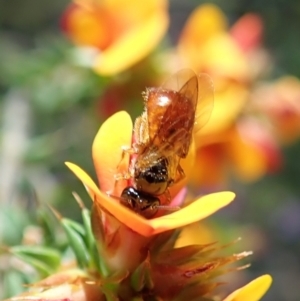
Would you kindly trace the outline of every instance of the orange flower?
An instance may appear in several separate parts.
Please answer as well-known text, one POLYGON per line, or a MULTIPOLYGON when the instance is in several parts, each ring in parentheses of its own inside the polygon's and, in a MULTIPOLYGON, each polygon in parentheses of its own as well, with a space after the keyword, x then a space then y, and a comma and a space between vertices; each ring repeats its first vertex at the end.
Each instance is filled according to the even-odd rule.
POLYGON ((69 6, 65 12, 62 19, 62 26, 64 30, 74 43, 80 46, 92 47, 98 50, 98 54, 93 59, 92 66, 97 73, 104 75, 112 75, 123 71, 135 64, 149 54, 157 45, 164 35, 167 29, 169 20, 167 9, 167 0, 156 0, 144 2, 136 0, 124 1, 126 0, 74 0, 74 3, 69 6))
POLYGON ((210 135, 201 137, 202 145, 197 149, 196 158, 196 163, 199 168, 193 174, 191 178, 191 182, 194 186, 199 185, 213 186, 217 184, 226 184, 228 174, 232 170, 240 180, 247 181, 252 181, 256 180, 262 176, 267 172, 272 171, 276 171, 281 165, 281 155, 276 142, 268 130, 260 124, 254 119, 243 119, 229 129, 220 133, 219 135, 210 135))
POLYGON ((185 24, 178 42, 178 53, 183 62, 183 64, 192 68, 198 73, 202 72, 207 73, 212 77, 215 88, 215 98, 214 109, 209 121, 199 135, 215 134, 227 129, 232 125, 243 108, 248 98, 249 94, 247 84, 249 80, 249 66, 245 55, 235 40, 230 34, 227 27, 227 21, 223 13, 217 6, 210 4, 204 4, 195 9, 185 24))
POLYGON ((290 76, 285 76, 280 78, 274 82, 262 84, 253 91, 252 97, 253 99, 252 104, 252 108, 256 112, 261 113, 268 117, 273 127, 274 132, 281 141, 285 143, 291 143, 300 137, 300 104, 299 100, 300 96, 300 82, 298 78, 290 76))
POLYGON ((226 17, 217 6, 210 4, 204 4, 195 9, 186 23, 178 42, 178 53, 184 64, 196 68, 197 73, 205 72, 212 76, 215 87, 215 96, 214 109, 208 122, 202 130, 198 132, 195 138, 196 148, 196 163, 199 169, 192 174, 192 182, 196 185, 213 185, 224 183, 228 174, 228 168, 233 169, 242 180, 255 180, 263 175, 268 171, 276 169, 279 165, 280 157, 277 146, 268 128, 259 128, 259 123, 247 120, 237 120, 248 103, 250 96, 251 83, 258 72, 252 61, 253 54, 260 44, 262 33, 262 23, 259 17, 252 14, 243 16, 231 29, 228 28, 226 17), (256 138, 253 131, 260 135, 256 138), (247 35, 243 34, 247 28, 247 35), (249 28, 253 30, 248 34, 249 28), (267 138, 264 142, 262 137, 267 138))
MULTIPOLYGON (((120 160, 122 151, 121 146, 131 145, 132 126, 132 122, 129 116, 126 112, 119 112, 114 115, 103 124, 95 138, 93 145, 93 159, 101 190, 97 186, 87 174, 79 167, 71 163, 67 163, 67 165, 83 183, 94 201, 94 205, 101 211, 107 211, 123 224, 129 228, 143 236, 147 237, 170 230, 178 228, 202 219, 210 215, 221 208, 229 204, 234 199, 234 193, 230 192, 223 192, 207 195, 198 199, 187 206, 177 211, 167 215, 148 220, 119 204, 119 202, 108 196, 105 192, 112 191, 114 187, 114 176, 116 173, 116 167, 120 160)), ((118 196, 126 184, 124 183, 116 192, 118 196)), ((173 198, 175 194, 171 192, 173 198)))
POLYGON ((245 56, 239 46, 229 33, 227 27, 227 21, 223 13, 217 6, 210 4, 204 4, 195 9, 185 24, 178 42, 178 48, 179 54, 185 65, 189 66, 200 72, 208 72, 213 78, 221 76, 233 78, 239 81, 244 81, 248 80, 249 70, 245 56))
MULTIPOLYGON (((170 232, 160 236, 154 235, 170 230, 187 225, 202 219, 231 202, 234 197, 233 192, 223 192, 207 195, 171 214, 147 220, 123 206, 116 200, 107 196, 103 191, 111 191, 114 187, 114 175, 121 156, 121 146, 130 145, 132 132, 132 122, 127 112, 119 112, 111 117, 103 124, 95 138, 92 150, 97 175, 102 192, 87 174, 77 166, 71 163, 67 163, 68 167, 74 172, 83 183, 94 202, 92 213, 92 227, 100 254, 100 258, 105 258, 105 274, 100 275, 94 271, 73 268, 61 271, 33 285, 30 291, 8 300, 15 300, 48 299, 46 300, 68 299, 76 301, 103 300, 109 297, 116 298, 123 294, 122 299, 131 300, 133 296, 142 297, 152 293, 162 298, 169 296, 174 297, 174 288, 179 295, 179 300, 186 300, 186 296, 203 297, 210 293, 218 284, 210 281, 220 273, 219 268, 226 264, 245 258, 251 252, 244 252, 223 258, 213 255, 214 248, 208 248, 204 245, 191 245, 186 248, 172 248, 176 238, 170 238, 170 232), (107 222, 119 222, 115 229, 107 222), (149 242, 152 237, 158 240, 153 239, 150 246, 149 242), (108 256, 102 256, 105 250, 108 256), (103 240, 100 235, 106 236, 103 240)), ((270 275, 263 275, 229 296, 223 301, 257 301, 267 290, 271 283, 270 275)), ((117 194, 126 186, 125 182, 116 192, 117 194)), ((127 162, 124 168, 129 168, 127 162)))

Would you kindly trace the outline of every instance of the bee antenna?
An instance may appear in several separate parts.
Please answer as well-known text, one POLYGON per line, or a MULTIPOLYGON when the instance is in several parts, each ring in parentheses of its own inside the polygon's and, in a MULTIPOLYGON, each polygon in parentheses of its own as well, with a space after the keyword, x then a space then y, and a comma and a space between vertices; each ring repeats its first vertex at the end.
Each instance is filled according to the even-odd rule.
POLYGON ((106 195, 109 197, 119 200, 120 200, 122 199, 118 196, 114 196, 116 195, 111 194, 111 191, 106 191, 106 195))
POLYGON ((178 206, 173 206, 163 205, 159 205, 155 207, 160 210, 171 211, 176 211, 182 209, 178 206))

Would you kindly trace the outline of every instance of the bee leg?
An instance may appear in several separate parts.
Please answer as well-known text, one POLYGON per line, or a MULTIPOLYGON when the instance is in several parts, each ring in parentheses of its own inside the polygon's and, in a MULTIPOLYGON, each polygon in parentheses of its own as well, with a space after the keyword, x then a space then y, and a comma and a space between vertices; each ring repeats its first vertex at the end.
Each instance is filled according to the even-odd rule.
POLYGON ((112 191, 116 191, 117 186, 118 182, 124 180, 128 180, 132 177, 130 173, 128 172, 124 173, 118 173, 114 175, 114 190, 112 191))
MULTIPOLYGON (((129 155, 137 153, 137 149, 135 146, 131 147, 127 146, 122 146, 122 153, 120 161, 117 166, 116 168, 117 172, 114 176, 115 182, 118 181, 131 179, 132 175, 130 167, 131 166, 127 167, 127 172, 119 172, 121 168, 122 163, 126 154, 130 154, 129 155)), ((124 168, 123 169, 124 171, 124 168)), ((116 184, 115 185, 116 187, 116 184)))
POLYGON ((128 172, 124 173, 118 173, 114 175, 115 182, 116 181, 127 180, 131 178, 131 174, 128 172))
POLYGON ((171 201, 171 195, 169 190, 167 187, 167 190, 165 192, 165 196, 167 200, 167 206, 171 201))
POLYGON ((121 158, 117 166, 117 170, 119 169, 124 159, 126 154, 130 154, 129 155, 136 153, 136 150, 134 148, 127 146, 122 146, 121 149, 122 149, 121 158))
POLYGON ((185 175, 184 171, 180 165, 179 163, 177 169, 178 174, 175 180, 174 179, 174 183, 178 183, 179 182, 183 179, 184 179, 185 175))

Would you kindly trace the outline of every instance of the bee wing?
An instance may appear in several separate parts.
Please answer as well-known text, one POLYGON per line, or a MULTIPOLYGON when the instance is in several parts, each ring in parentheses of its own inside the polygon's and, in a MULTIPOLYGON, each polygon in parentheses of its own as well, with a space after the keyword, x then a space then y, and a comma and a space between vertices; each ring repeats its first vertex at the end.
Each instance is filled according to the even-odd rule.
MULTIPOLYGON (((194 133, 198 132, 208 121, 211 115, 213 109, 214 101, 214 86, 211 77, 207 74, 202 73, 198 75, 191 69, 182 69, 172 76, 163 84, 162 88, 170 90, 180 91, 181 89, 185 90, 180 93, 188 93, 187 89, 184 89, 184 87, 192 78, 197 77, 198 81, 197 89, 189 89, 189 93, 195 93, 197 96, 197 107, 195 117, 194 133)), ((194 98, 191 95, 190 98, 194 98)))
POLYGON ((193 93, 197 94, 195 120, 194 129, 194 133, 198 132, 209 120, 213 109, 214 103, 214 86, 213 82, 211 78, 208 74, 202 73, 198 75, 191 69, 182 69, 172 76, 163 84, 162 88, 177 91, 185 95, 191 99, 194 99, 194 95, 187 95, 193 93), (197 87, 193 89, 192 85, 196 85, 190 81, 193 77, 197 77, 198 82, 197 87), (189 81, 190 84, 188 89, 184 89, 184 87, 189 81))
POLYGON ((155 147, 159 153, 163 153, 167 155, 177 154, 181 159, 187 156, 191 142, 192 134, 197 132, 206 124, 210 117, 213 108, 214 94, 213 82, 209 76, 205 74, 196 75, 191 69, 182 69, 169 78, 159 89, 152 88, 147 91, 146 107, 148 123, 148 130, 150 147, 155 147))
POLYGON ((194 133, 198 132, 208 121, 211 115, 213 109, 214 103, 214 87, 213 82, 210 76, 206 74, 200 74, 197 76, 198 82, 198 92, 197 107, 195 117, 194 133))
POLYGON ((195 72, 193 70, 186 68, 178 71, 167 79, 163 84, 161 87, 162 89, 169 90, 173 90, 178 92, 188 83, 190 79, 197 76, 195 72))
POLYGON ((164 153, 167 157, 168 154, 176 154, 182 158, 186 157, 191 143, 192 133, 195 120, 195 115, 198 98, 198 78, 192 70, 188 69, 182 69, 166 81, 162 88, 149 90, 148 93, 147 107, 149 135, 151 144, 157 148, 160 153, 164 153))

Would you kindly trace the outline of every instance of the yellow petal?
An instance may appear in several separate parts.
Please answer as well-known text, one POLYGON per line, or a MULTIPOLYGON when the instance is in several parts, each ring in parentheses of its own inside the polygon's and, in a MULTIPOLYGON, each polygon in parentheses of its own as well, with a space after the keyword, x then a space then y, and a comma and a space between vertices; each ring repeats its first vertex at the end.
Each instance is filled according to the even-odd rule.
POLYGON ((231 157, 234 169, 240 179, 244 181, 252 181, 256 180, 261 177, 267 172, 268 168, 268 159, 266 155, 255 143, 248 141, 242 137, 236 136, 236 139, 232 139, 231 143, 227 146, 232 157, 231 157))
POLYGON ((250 73, 249 70, 250 70, 245 56, 237 44, 229 34, 225 33, 220 34, 216 35, 207 42, 203 47, 199 56, 198 60, 200 71, 203 67, 210 74, 213 76, 215 74, 219 76, 229 77, 241 81, 248 81, 250 73))
POLYGON ((138 26, 122 36, 113 43, 97 57, 94 67, 95 72, 104 75, 112 75, 123 71, 139 61, 152 51, 162 38, 166 31, 169 22, 167 13, 163 11, 157 13, 150 17, 140 26, 138 26))
POLYGON ((155 230, 155 233, 158 233, 177 228, 199 221, 205 218, 214 213, 223 207, 227 206, 230 202, 234 199, 235 195, 233 192, 218 192, 220 193, 215 193, 204 196, 193 202, 187 206, 171 214, 160 217, 155 219, 149 220, 150 223, 155 230))
POLYGON ((266 292, 269 288, 272 282, 272 279, 270 275, 264 275, 262 276, 257 278, 245 286, 237 290, 228 296, 224 301, 257 301, 261 299, 261 298, 266 292))
POLYGON ((201 245, 211 243, 217 240, 217 232, 213 225, 207 224, 206 223, 202 221, 202 222, 193 223, 193 224, 186 226, 181 230, 180 235, 176 241, 175 246, 175 248, 178 248, 186 246, 198 244, 201 245))
MULTIPOLYGON (((94 140, 92 148, 92 154, 95 167, 100 187, 103 192, 114 191, 114 175, 121 171, 126 172, 128 168, 129 156, 126 155, 122 163, 122 170, 117 171, 117 167, 121 160, 122 156, 122 146, 131 147, 132 125, 132 121, 128 113, 124 111, 122 111, 115 114, 105 121, 99 130, 94 140)), ((126 183, 118 183, 117 188, 113 193, 119 196, 126 183)))
POLYGON ((225 31, 227 27, 227 22, 225 17, 223 13, 217 6, 210 4, 204 4, 195 9, 190 16, 183 29, 178 45, 179 49, 182 53, 183 56, 185 56, 193 61, 192 58, 199 56, 199 48, 209 39, 216 34, 220 33, 225 31))
POLYGON ((215 88, 214 107, 211 115, 209 120, 205 126, 197 133, 196 142, 197 145, 201 144, 201 137, 206 135, 210 135, 219 133, 227 129, 232 126, 238 117, 245 105, 247 100, 248 100, 249 92, 245 85, 236 82, 230 81, 221 81, 215 80, 215 88))
POLYGON ((70 162, 65 162, 66 166, 81 180, 87 190, 89 194, 93 201, 95 198, 95 192, 96 194, 99 190, 95 183, 94 182, 89 175, 78 166, 70 162))

